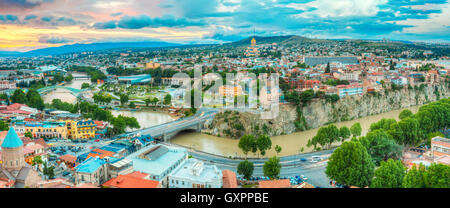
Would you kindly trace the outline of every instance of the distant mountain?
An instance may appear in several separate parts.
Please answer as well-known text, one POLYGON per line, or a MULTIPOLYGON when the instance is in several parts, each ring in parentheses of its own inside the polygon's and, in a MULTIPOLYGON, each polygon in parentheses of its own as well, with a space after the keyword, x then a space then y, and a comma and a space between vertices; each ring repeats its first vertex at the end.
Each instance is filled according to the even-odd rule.
POLYGON ((102 43, 80 44, 65 45, 58 47, 52 47, 39 49, 21 53, 22 52, 16 52, 0 51, 0 56, 16 56, 14 57, 21 56, 25 57, 32 56, 38 56, 59 55, 69 53, 90 52, 103 50, 124 48, 151 48, 162 47, 181 46, 181 44, 174 43, 160 42, 110 42, 108 43, 102 43))
POLYGON ((230 43, 222 44, 225 46, 240 47, 244 47, 250 45, 252 38, 255 38, 256 42, 258 45, 263 44, 270 44, 275 43, 283 45, 289 45, 307 42, 320 42, 329 41, 331 40, 313 39, 295 35, 287 35, 285 36, 253 36, 237 41, 230 43))

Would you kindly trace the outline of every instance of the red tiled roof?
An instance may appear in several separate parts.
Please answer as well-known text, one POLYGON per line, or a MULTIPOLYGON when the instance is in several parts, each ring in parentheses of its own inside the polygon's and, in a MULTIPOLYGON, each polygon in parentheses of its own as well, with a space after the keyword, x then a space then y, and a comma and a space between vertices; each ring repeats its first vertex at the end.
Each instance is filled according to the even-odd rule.
POLYGON ((259 181, 259 188, 287 188, 291 187, 291 185, 289 179, 283 179, 281 180, 273 180, 263 181, 259 181))
POLYGON ((237 188, 237 182, 236 175, 233 171, 229 170, 224 170, 222 171, 223 177, 223 188, 237 188))
POLYGON ((58 159, 61 159, 63 161, 69 162, 73 164, 75 164, 77 159, 77 157, 69 154, 67 154, 62 156, 58 159))
POLYGON ((107 187, 124 188, 158 188, 160 183, 158 181, 143 179, 144 178, 135 177, 131 175, 119 175, 118 177, 111 179, 103 184, 103 186, 107 187))

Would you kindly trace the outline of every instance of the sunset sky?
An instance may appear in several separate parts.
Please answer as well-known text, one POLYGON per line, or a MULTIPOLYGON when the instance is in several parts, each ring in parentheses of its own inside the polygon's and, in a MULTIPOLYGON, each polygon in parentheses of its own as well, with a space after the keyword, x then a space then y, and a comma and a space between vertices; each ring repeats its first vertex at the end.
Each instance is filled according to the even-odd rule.
POLYGON ((386 38, 398 40, 450 42, 450 3, 444 0, 308 0, 110 0, 0 0, 0 51, 27 51, 35 49, 77 43, 129 41, 162 41, 180 43, 218 43, 238 40, 252 35, 255 28, 256 34, 262 36, 285 35, 298 35, 319 38, 343 38, 376 39, 386 38))

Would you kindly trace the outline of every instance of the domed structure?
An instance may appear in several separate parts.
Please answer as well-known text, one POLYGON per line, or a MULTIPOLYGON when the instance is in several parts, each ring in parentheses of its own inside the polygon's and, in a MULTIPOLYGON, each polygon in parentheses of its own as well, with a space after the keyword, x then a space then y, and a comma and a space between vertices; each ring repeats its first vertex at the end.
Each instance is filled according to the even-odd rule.
POLYGON ((15 131, 11 126, 2 144, 2 167, 10 171, 19 170, 23 167, 25 162, 24 158, 23 149, 23 143, 15 131))

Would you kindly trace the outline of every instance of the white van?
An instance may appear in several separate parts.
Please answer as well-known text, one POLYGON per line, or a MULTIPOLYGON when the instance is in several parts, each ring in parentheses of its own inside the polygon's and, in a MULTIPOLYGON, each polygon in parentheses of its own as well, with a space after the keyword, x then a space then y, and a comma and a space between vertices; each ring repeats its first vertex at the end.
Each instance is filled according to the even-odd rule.
POLYGON ((311 162, 318 162, 322 160, 323 159, 319 156, 312 156, 312 158, 311 162))

